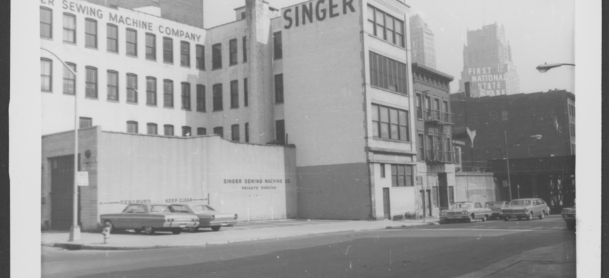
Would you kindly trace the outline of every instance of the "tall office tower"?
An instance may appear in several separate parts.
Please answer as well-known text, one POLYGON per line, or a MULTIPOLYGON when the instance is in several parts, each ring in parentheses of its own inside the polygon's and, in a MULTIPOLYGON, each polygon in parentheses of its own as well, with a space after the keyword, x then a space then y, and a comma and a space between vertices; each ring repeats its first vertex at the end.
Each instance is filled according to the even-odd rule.
POLYGON ((503 26, 499 27, 496 23, 484 26, 480 29, 467 32, 467 44, 464 48, 463 52, 464 58, 464 66, 459 84, 460 91, 465 91, 465 82, 470 82, 470 97, 476 97, 515 94, 520 92, 519 85, 519 79, 516 71, 516 67, 512 61, 511 48, 508 41, 505 38, 505 30, 503 26))
POLYGON ((434 69, 436 68, 435 47, 435 41, 433 32, 418 14, 410 18, 410 28, 412 51, 412 62, 434 69))

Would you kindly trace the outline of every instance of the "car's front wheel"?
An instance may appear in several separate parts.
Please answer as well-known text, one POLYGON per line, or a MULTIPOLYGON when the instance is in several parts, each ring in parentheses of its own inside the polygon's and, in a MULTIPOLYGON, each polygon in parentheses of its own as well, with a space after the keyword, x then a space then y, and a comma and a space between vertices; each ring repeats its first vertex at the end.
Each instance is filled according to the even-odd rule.
POLYGON ((529 220, 529 221, 533 219, 533 212, 530 212, 527 216, 527 220, 529 220))
POLYGON ((215 226, 210 228, 214 231, 219 231, 221 227, 219 226, 215 226))
POLYGON ((545 211, 542 211, 540 215, 538 216, 540 220, 543 220, 545 216, 545 211))
POLYGON ((176 234, 180 234, 182 232, 181 229, 175 229, 171 231, 173 232, 171 233, 176 234))
POLYGON ((485 214, 482 219, 481 218, 482 222, 486 222, 487 221, 487 217, 485 214))
POLYGON ((511 219, 509 217, 505 217, 504 220, 504 221, 508 221, 511 219))
POLYGON ((466 221, 468 222, 466 223, 471 223, 473 222, 475 218, 473 214, 471 214, 466 221))
POLYGON ((142 229, 145 234, 150 235, 154 234, 155 231, 153 227, 151 226, 144 226, 146 227, 142 227, 144 228, 142 229))

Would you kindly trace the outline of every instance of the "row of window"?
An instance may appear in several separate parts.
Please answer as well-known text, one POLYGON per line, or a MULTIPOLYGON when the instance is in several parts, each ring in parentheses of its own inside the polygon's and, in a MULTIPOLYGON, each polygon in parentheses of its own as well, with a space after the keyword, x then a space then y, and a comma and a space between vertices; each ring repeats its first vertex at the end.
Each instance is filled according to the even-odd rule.
MULTIPOLYGON (((63 42, 76 44, 76 16, 65 12, 63 15, 63 42)), ((53 35, 52 31, 53 19, 52 10, 41 6, 40 11, 40 36, 43 38, 52 39, 53 35)), ((98 48, 98 23, 95 19, 85 18, 85 46, 91 48, 98 48)), ((106 44, 108 52, 118 53, 119 35, 118 25, 110 24, 106 24, 107 32, 106 44)), ((126 55, 136 57, 138 56, 138 34, 136 29, 127 28, 125 36, 126 50, 126 55)), ((145 38, 146 49, 145 58, 151 60, 156 60, 156 34, 146 33, 145 38)), ((174 62, 174 50, 173 39, 168 37, 163 37, 163 62, 173 64, 174 62)), ((180 65, 186 67, 190 67, 191 54, 190 43, 185 41, 180 41, 180 65)), ((218 69, 222 68, 222 43, 212 45, 212 69, 218 69)), ((195 48, 196 64, 196 68, 200 70, 205 70, 205 46, 197 44, 195 48)), ((237 39, 231 39, 229 42, 229 65, 237 65, 238 56, 237 52, 238 44, 237 39)), ((274 59, 282 59, 282 46, 281 31, 274 33, 274 59)), ((242 39, 243 55, 243 62, 247 62, 247 39, 244 35, 242 39)))
MULTIPOLYGON (((426 94, 425 99, 425 111, 441 111, 447 113, 449 112, 449 105, 448 100, 442 100, 442 104, 438 98, 433 98, 426 94), (431 106, 433 102, 433 107, 431 106)), ((417 93, 415 102, 416 102, 417 119, 423 119, 423 96, 419 93, 417 93)))
POLYGON ((406 64, 393 60, 370 51, 370 75, 371 85, 389 90, 393 92, 404 94, 408 94, 407 87, 407 68, 406 64))
POLYGON ((405 47, 404 36, 404 22, 372 6, 368 5, 368 18, 367 31, 377 37, 381 39, 401 47, 405 47))
MULTIPOLYGON (((238 142, 240 141, 240 133, 239 124, 231 125, 231 140, 238 142)), ((153 135, 159 135, 158 130, 158 125, 155 123, 146 123, 146 134, 153 135)), ((127 121, 127 133, 139 133, 138 122, 134 121, 127 121)), ((168 136, 175 136, 174 131, 174 125, 163 125, 163 135, 168 136)), ((182 136, 193 136, 192 132, 192 128, 189 126, 182 126, 181 128, 182 136)), ((219 126, 213 128, 213 134, 220 135, 218 136, 224 137, 224 132, 223 127, 219 126)), ((197 136, 203 135, 207 135, 207 129, 200 126, 197 130, 197 136)), ((249 123, 245 123, 245 142, 249 142, 249 123)))
MULTIPOLYGON (((414 186, 413 165, 401 165, 391 164, 391 169, 392 187, 397 187, 414 186)), ((386 178, 386 173, 385 164, 380 164, 381 178, 386 178)))
POLYGON ((453 156, 452 145, 452 139, 449 137, 445 137, 437 135, 430 134, 426 135, 419 133, 417 140, 417 157, 418 161, 424 161, 428 158, 434 158, 439 159, 443 161, 452 161, 453 156))
POLYGON ((408 124, 409 122, 408 115, 408 111, 388 107, 375 104, 372 104, 372 127, 373 137, 376 138, 388 139, 402 141, 410 141, 410 137, 408 124))

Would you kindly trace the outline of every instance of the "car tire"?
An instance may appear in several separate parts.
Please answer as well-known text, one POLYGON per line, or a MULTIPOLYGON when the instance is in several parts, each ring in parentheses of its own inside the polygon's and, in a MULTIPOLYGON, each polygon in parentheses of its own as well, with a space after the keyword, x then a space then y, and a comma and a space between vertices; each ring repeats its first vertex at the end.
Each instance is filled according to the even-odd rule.
POLYGON ((531 211, 527 216, 527 220, 530 221, 533 219, 533 212, 531 211))
POLYGON ((481 218, 482 222, 486 222, 487 221, 487 217, 485 214, 482 219, 481 218))
POLYGON ((183 231, 180 229, 176 229, 172 230, 172 233, 177 235, 178 234, 179 234, 183 231))
POLYGON ((142 230, 140 229, 134 229, 134 231, 136 234, 140 234, 142 230))
POLYGON ((109 226, 110 230, 110 234, 114 234, 116 233, 116 229, 114 228, 113 224, 110 220, 106 220, 104 223, 104 226, 109 226))
POLYGON ((155 232, 154 228, 151 226, 146 226, 142 228, 142 230, 145 234, 150 235, 154 234, 155 232))
POLYGON ((504 221, 508 221, 511 219, 508 217, 504 217, 504 221))
POLYGON ((538 216, 540 220, 543 220, 545 216, 545 211, 542 211, 540 215, 538 216))
POLYGON ((191 227, 187 228, 188 231, 192 233, 196 232, 197 230, 198 232, 198 227, 191 227))
POLYGON ((215 227, 211 227, 212 231, 219 231, 221 227, 219 226, 213 226, 215 227))
POLYGON ((474 221, 475 217, 473 214, 472 215, 471 214, 467 220, 466 219, 467 223, 472 223, 474 221))

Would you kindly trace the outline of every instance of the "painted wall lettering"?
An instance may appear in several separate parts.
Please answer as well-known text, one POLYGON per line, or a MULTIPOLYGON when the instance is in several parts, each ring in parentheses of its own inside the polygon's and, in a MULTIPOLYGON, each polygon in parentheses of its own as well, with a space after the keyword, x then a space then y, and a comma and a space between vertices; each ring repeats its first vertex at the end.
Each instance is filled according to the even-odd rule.
MULTIPOLYGON (((303 25, 314 22, 313 12, 315 15, 315 19, 320 22, 325 20, 327 18, 334 18, 340 16, 339 1, 341 0, 328 0, 326 6, 326 0, 319 0, 315 2, 315 7, 313 10, 313 2, 305 3, 284 9, 283 12, 283 18, 285 22, 284 29, 289 29, 294 26, 297 27, 302 24, 303 25)), ((343 15, 349 12, 355 12, 355 8, 353 4, 353 0, 342 0, 342 7, 343 15)))

